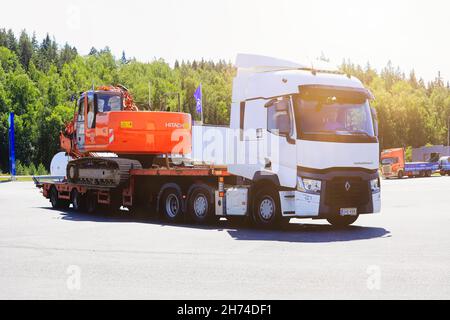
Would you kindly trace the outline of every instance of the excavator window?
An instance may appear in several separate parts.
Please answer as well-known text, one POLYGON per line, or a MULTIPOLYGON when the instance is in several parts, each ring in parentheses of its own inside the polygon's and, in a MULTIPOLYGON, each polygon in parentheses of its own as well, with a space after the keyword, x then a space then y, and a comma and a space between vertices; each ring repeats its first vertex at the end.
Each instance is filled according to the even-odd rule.
POLYGON ((101 93, 97 93, 97 108, 98 112, 120 111, 122 110, 122 99, 120 95, 114 94, 101 93))
POLYGON ((84 97, 83 97, 79 99, 78 104, 78 119, 76 120, 80 121, 84 121, 84 97))
POLYGON ((94 102, 94 98, 93 96, 89 96, 88 99, 88 112, 87 116, 88 122, 88 128, 95 128, 95 113, 94 102))

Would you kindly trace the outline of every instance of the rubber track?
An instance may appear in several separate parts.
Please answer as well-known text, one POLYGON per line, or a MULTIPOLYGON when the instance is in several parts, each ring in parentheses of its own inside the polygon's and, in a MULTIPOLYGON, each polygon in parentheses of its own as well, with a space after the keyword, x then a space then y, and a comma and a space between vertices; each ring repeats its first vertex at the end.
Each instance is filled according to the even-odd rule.
MULTIPOLYGON (((70 161, 69 164, 76 164, 78 168, 83 168, 83 164, 90 162, 99 162, 99 166, 98 170, 104 170, 104 163, 108 162, 115 165, 114 167, 119 169, 120 180, 120 184, 105 184, 100 181, 94 184, 88 183, 84 181, 72 181, 68 178, 69 182, 74 183, 95 187, 102 187, 113 188, 127 184, 129 180, 130 174, 130 169, 141 169, 142 167, 141 163, 137 160, 121 158, 113 158, 91 157, 82 158, 70 161)), ((92 166, 89 167, 92 169, 92 166)))

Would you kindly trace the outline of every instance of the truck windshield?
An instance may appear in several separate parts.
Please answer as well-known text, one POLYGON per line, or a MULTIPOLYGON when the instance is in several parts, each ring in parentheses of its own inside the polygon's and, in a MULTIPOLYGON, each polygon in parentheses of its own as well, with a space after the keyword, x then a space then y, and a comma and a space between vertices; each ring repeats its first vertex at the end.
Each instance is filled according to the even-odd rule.
POLYGON ((397 160, 397 158, 385 158, 381 160, 381 163, 384 165, 388 165, 399 162, 397 160))
POLYGON ((342 90, 318 90, 316 89, 296 95, 294 99, 298 136, 306 140, 342 141, 357 140, 363 142, 362 140, 371 140, 376 139, 374 129, 370 108, 367 97, 357 92, 346 92, 342 90))

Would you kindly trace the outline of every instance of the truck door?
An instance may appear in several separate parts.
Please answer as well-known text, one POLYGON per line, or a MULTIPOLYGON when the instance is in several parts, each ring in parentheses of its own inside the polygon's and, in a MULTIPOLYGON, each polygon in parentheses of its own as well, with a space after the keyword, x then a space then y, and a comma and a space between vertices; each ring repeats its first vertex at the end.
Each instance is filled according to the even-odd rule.
POLYGON ((76 124, 76 138, 77 148, 82 151, 84 150, 85 138, 85 111, 86 107, 85 106, 87 102, 86 96, 83 96, 79 99, 78 104, 78 114, 76 124))
POLYGON ((271 170, 278 175, 281 185, 287 187, 295 187, 297 179, 297 171, 295 123, 294 121, 292 105, 290 97, 282 97, 270 101, 266 104, 267 112, 267 121, 268 141, 267 145, 271 150, 267 152, 271 165, 271 170))

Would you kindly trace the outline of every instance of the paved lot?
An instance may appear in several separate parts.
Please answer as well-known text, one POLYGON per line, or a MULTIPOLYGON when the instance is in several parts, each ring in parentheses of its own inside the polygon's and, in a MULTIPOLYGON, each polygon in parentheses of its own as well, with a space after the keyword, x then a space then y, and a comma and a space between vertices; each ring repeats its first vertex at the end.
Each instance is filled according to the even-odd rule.
POLYGON ((333 230, 326 222, 309 220, 294 220, 287 230, 265 231, 233 228, 223 220, 217 227, 176 226, 135 219, 124 216, 108 218, 91 215, 51 210, 49 203, 30 182, 0 183, 0 298, 77 299, 83 298, 224 299, 228 299, 399 298, 450 298, 450 177, 427 178, 383 181, 383 211, 380 215, 360 217, 354 226, 346 230, 333 230))

